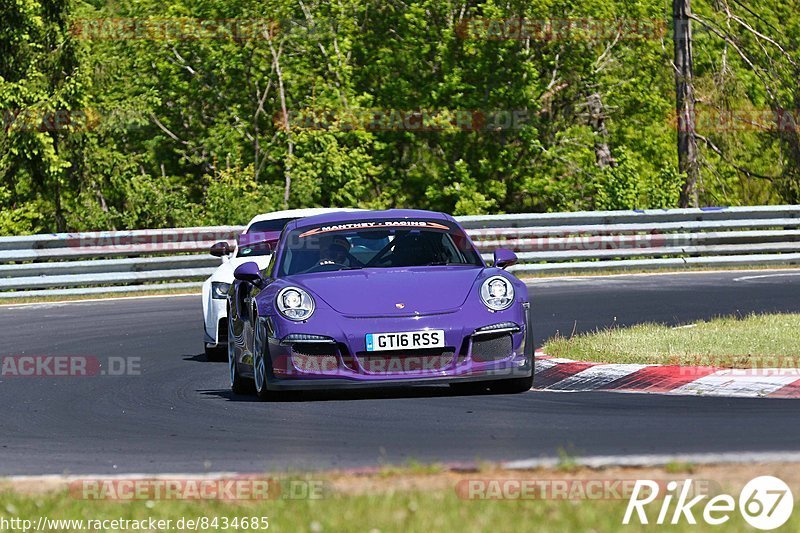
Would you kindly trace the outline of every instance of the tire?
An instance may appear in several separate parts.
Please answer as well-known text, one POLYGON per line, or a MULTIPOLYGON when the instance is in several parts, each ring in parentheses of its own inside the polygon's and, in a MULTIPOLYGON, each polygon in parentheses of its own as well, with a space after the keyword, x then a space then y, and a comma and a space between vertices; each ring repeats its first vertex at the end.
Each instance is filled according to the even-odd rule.
POLYGON ((514 394, 526 392, 532 388, 534 379, 535 369, 534 342, 532 332, 532 324, 531 313, 527 312, 526 323, 526 344, 524 348, 524 353, 530 359, 531 372, 531 376, 527 377, 506 379, 497 381, 489 384, 492 392, 500 394, 514 394))
POLYGON ((238 371, 238 365, 235 359, 235 352, 233 344, 233 336, 230 330, 233 322, 229 321, 229 332, 227 344, 228 359, 230 379, 230 384, 232 392, 237 395, 241 395, 252 394, 254 391, 253 381, 241 376, 238 371))
POLYGON ((260 400, 265 401, 276 399, 277 393, 268 389, 268 374, 267 370, 268 358, 268 353, 267 344, 264 338, 264 333, 257 318, 254 321, 253 360, 254 382, 254 388, 257 396, 260 400))
POLYGON ((209 362, 218 362, 225 361, 227 353, 226 349, 219 346, 211 347, 205 344, 204 349, 206 360, 209 362))

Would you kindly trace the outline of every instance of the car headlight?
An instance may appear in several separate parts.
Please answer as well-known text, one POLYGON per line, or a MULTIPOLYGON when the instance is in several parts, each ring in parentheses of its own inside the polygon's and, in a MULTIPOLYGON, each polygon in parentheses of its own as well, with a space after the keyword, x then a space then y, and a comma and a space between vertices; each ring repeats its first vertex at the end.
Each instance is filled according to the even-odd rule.
POLYGON ((213 299, 226 299, 230 288, 230 284, 223 282, 211 282, 211 294, 213 299))
POLYGON ((495 276, 489 278, 482 283, 480 291, 481 297, 484 303, 490 310, 499 311, 509 308, 513 302, 514 298, 514 292, 513 285, 505 278, 501 276, 495 276))
POLYGON ((315 307, 315 303, 311 295, 302 289, 295 287, 288 287, 281 290, 277 296, 277 307, 281 314, 288 319, 296 321, 306 320, 313 314, 315 307))

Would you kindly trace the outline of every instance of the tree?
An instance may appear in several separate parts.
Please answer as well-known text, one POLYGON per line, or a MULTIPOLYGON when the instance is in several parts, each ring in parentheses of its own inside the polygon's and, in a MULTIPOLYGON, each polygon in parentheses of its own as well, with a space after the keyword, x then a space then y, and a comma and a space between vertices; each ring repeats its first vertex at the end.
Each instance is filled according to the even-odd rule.
POLYGON ((673 0, 674 40, 674 58, 676 104, 678 164, 679 172, 685 176, 685 182, 680 195, 680 207, 699 207, 697 186, 699 167, 697 159, 697 140, 695 136, 695 104, 693 70, 692 39, 690 14, 691 14, 690 0, 673 0))
POLYGON ((1 205, 3 214, 0 218, 0 231, 14 229, 19 224, 28 224, 34 228, 64 230, 66 226, 64 205, 69 189, 66 183, 70 178, 71 163, 69 159, 68 137, 70 133, 85 126, 85 115, 81 105, 84 101, 84 81, 79 68, 76 45, 69 32, 71 0, 49 0, 41 3, 30 0, 3 0, 3 27, 0 31, 0 108, 3 114, 3 130, 0 135, 0 196, 5 197, 5 205, 1 205))

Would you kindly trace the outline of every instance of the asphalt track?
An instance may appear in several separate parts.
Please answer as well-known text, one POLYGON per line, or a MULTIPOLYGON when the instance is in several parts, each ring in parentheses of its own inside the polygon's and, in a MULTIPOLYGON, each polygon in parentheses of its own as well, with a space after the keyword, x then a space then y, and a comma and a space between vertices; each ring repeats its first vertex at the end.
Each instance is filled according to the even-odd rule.
MULTIPOLYGON (((413 460, 427 462, 467 462, 477 460, 513 460, 556 455, 562 450, 575 455, 771 451, 800 451, 800 403, 794 400, 736 399, 604 393, 558 393, 530 392, 519 395, 458 396, 445 387, 423 387, 410 390, 324 394, 274 403, 261 403, 250 397, 233 396, 228 390, 226 364, 206 362, 201 352, 201 310, 197 295, 98 302, 0 307, 0 355, 86 355, 98 357, 141 357, 141 375, 81 377, 0 377, 0 474, 95 474, 209 472, 362 467, 413 460)), ((800 271, 749 272, 734 272, 538 280, 531 284, 537 338, 645 321, 678 324, 722 314, 800 311, 800 271)))

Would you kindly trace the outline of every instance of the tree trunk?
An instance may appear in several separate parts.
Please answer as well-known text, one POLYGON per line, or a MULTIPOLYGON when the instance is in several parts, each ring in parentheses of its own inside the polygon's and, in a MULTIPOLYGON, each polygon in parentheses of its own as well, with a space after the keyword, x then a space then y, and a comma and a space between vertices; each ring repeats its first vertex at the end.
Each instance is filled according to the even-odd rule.
POLYGON ((280 54, 275 49, 270 39, 269 43, 278 82, 278 87, 281 109, 283 126, 286 132, 287 140, 287 154, 285 161, 284 177, 285 178, 283 204, 285 209, 289 209, 289 203, 291 190, 292 180, 291 176, 294 151, 294 143, 289 119, 281 66, 279 60, 280 54))
POLYGON ((796 105, 791 105, 786 109, 774 108, 777 118, 777 128, 779 137, 783 144, 785 156, 789 164, 785 164, 783 170, 781 178, 778 182, 778 187, 783 201, 787 203, 796 204, 800 201, 800 123, 797 119, 797 111, 791 111, 800 108, 800 89, 795 88, 793 99, 796 105))
MULTIPOLYGON (((59 168, 55 173, 45 170, 46 173, 50 174, 54 182, 54 204, 55 212, 54 214, 56 230, 58 233, 62 233, 66 231, 66 222, 62 206, 61 173, 62 172, 59 168)), ((58 133, 54 132, 52 134, 54 153, 58 156, 60 147, 59 142, 58 133)))
POLYGON ((679 172, 685 176, 685 180, 680 196, 680 207, 698 207, 699 203, 697 187, 699 168, 697 157, 697 140, 695 136, 695 104, 693 82, 693 66, 691 24, 688 16, 691 12, 690 0, 673 0, 674 38, 677 131, 678 165, 679 172))
POLYGON ((616 162, 611 152, 608 142, 608 131, 605 124, 606 117, 601 95, 597 92, 587 96, 588 118, 588 123, 592 129, 595 135, 595 149, 597 165, 601 168, 616 166, 616 162))

